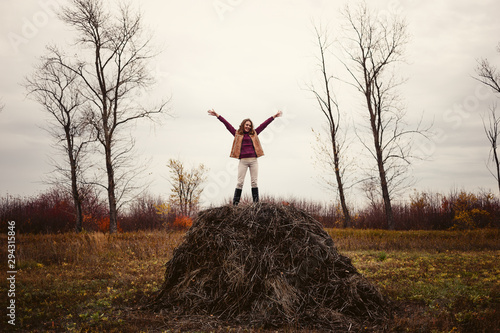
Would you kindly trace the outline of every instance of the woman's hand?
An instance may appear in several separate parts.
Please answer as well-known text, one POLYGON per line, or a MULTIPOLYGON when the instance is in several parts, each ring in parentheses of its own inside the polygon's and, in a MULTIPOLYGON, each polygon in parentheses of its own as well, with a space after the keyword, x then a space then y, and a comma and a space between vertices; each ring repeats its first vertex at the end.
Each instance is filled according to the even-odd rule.
POLYGON ((212 109, 210 110, 208 110, 208 114, 212 116, 216 116, 218 119, 219 115, 212 109))
POLYGON ((273 117, 274 118, 281 117, 283 113, 282 111, 278 111, 273 117))

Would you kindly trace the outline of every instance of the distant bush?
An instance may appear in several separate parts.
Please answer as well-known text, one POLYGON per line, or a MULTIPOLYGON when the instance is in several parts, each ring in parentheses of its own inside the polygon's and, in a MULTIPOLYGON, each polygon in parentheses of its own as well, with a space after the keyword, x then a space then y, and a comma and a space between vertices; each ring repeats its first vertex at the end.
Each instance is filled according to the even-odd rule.
POLYGON ((497 215, 498 209, 498 201, 489 193, 477 195, 472 193, 460 192, 449 199, 445 198, 443 200, 443 209, 449 212, 449 216, 453 216, 452 223, 449 229, 454 230, 474 229, 491 226, 496 222, 498 223, 497 215))
MULTIPOLYGON (((463 191, 453 191, 446 195, 437 193, 415 192, 407 203, 393 204, 393 211, 397 230, 468 230, 487 227, 492 228, 500 228, 500 201, 496 196, 485 192, 476 194, 463 191)), ((36 196, 26 197, 14 197, 10 195, 0 198, 0 225, 2 232, 6 232, 7 221, 16 220, 16 230, 21 233, 59 233, 73 231, 75 224, 74 209, 71 196, 61 188, 53 188, 36 196)), ((184 230, 190 227, 196 212, 191 216, 184 216, 176 206, 170 202, 146 193, 132 201, 125 209, 120 210, 118 220, 119 230, 124 232, 144 230, 184 230)), ((295 198, 284 198, 261 195, 261 201, 277 204, 289 205, 305 210, 327 228, 340 228, 342 224, 342 211, 337 203, 324 203, 295 198)), ((107 202, 94 191, 87 191, 83 203, 83 230, 109 232, 109 220, 107 202)), ((372 204, 352 212, 353 227, 359 229, 386 229, 385 215, 382 202, 372 204)), ((240 205, 251 204, 251 198, 243 197, 240 205)), ((228 199, 227 204, 232 202, 228 199)))
POLYGON ((170 229, 181 230, 185 230, 189 229, 192 225, 193 221, 190 217, 180 215, 178 216, 177 216, 173 222, 169 227, 170 229))
POLYGON ((0 222, 2 226, 2 231, 6 230, 5 226, 8 221, 12 220, 16 221, 16 231, 24 233, 28 232, 37 233, 65 232, 70 231, 74 228, 74 218, 71 197, 56 189, 52 189, 35 197, 14 197, 10 195, 0 198, 0 222))
MULTIPOLYGON (((60 233, 73 231, 75 227, 75 213, 72 196, 69 193, 58 187, 54 187, 45 192, 38 195, 29 197, 16 197, 9 195, 0 198, 0 223, 2 230, 6 230, 4 227, 8 221, 12 220, 16 221, 16 230, 21 233, 60 233)), ((83 204, 84 219, 83 224, 83 229, 88 230, 97 231, 102 229, 103 220, 107 216, 108 212, 106 206, 98 197, 96 193, 87 192, 83 204)))
MULTIPOLYGON (((396 224, 396 229, 401 230, 468 230, 487 227, 492 228, 500 227, 500 200, 489 192, 483 192, 476 194, 463 191, 452 191, 446 195, 438 193, 416 192, 410 198, 410 202, 393 204, 392 208, 396 224)), ((342 211, 337 203, 323 204, 304 200, 264 197, 262 200, 274 203, 281 202, 298 207, 307 211, 327 228, 342 227, 342 211)), ((358 229, 387 229, 383 202, 381 201, 352 212, 353 226, 358 229)))
POLYGON ((160 196, 154 196, 148 193, 146 193, 134 200, 125 211, 121 212, 119 219, 120 224, 124 232, 125 231, 154 230, 160 229, 164 227, 165 220, 169 218, 168 214, 164 216, 158 213, 157 208, 165 203, 160 196))

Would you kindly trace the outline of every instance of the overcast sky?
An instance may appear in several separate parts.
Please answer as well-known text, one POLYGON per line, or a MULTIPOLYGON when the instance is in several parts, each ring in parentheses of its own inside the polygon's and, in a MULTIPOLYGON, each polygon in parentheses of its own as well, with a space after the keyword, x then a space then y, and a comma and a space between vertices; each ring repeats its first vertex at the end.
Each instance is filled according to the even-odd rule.
MULTIPOLYGON (((203 163, 210 169, 205 195, 205 204, 217 204, 232 195, 236 182, 237 160, 228 157, 233 137, 216 118, 207 116, 207 110, 213 108, 236 127, 247 116, 258 125, 280 109, 285 115, 275 120, 260 136, 266 156, 259 159, 259 185, 262 194, 327 201, 335 197, 322 184, 313 149, 315 138, 311 128, 321 132, 324 121, 311 94, 304 88, 317 78, 317 49, 312 21, 328 24, 333 39, 342 35, 340 10, 346 1, 254 0, 198 0, 176 1, 144 0, 132 2, 143 12, 144 22, 154 35, 154 43, 164 51, 150 66, 158 82, 149 93, 152 99, 171 98, 170 109, 174 117, 165 119, 162 125, 139 124, 135 131, 142 160, 151 157, 150 176, 153 181, 150 191, 155 194, 169 195, 167 161, 171 158, 177 158, 192 166, 203 163)), ((424 123, 434 123, 435 138, 421 147, 421 151, 430 155, 429 159, 415 165, 413 173, 416 190, 446 193, 455 188, 476 192, 485 189, 495 192, 495 181, 486 167, 490 147, 483 130, 481 115, 494 100, 493 95, 472 78, 478 58, 485 57, 500 66, 500 55, 495 51, 500 39, 500 2, 496 0, 386 1, 379 0, 368 2, 381 16, 394 11, 406 18, 411 39, 406 49, 407 64, 401 65, 398 72, 409 80, 400 89, 412 126, 423 112, 424 123)), ((21 83, 32 71, 47 44, 55 44, 64 47, 71 43, 73 34, 55 17, 54 12, 63 0, 1 0, 0 5, 1 20, 0 49, 0 102, 6 106, 0 114, 0 195, 35 195, 47 187, 39 181, 52 169, 47 158, 54 154, 50 138, 43 129, 45 116, 40 106, 27 98, 21 83)), ((362 112, 361 97, 338 83, 339 99, 351 122, 364 126, 355 116, 362 112)), ((374 161, 365 158, 358 145, 354 142, 351 154, 359 165, 368 165, 374 161)), ((349 200, 358 202, 361 194, 353 190, 349 200)), ((250 181, 247 177, 243 193, 250 193, 250 181)))

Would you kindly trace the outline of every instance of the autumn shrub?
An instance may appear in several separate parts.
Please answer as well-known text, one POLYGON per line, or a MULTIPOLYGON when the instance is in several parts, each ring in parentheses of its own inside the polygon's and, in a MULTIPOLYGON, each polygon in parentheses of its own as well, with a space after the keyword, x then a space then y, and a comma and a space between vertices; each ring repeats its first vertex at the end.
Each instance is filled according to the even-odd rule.
POLYGON ((148 193, 146 193, 133 200, 126 211, 122 214, 120 219, 122 228, 125 231, 152 230, 162 229, 165 217, 158 213, 158 207, 161 207, 165 203, 161 196, 154 196, 148 193))
MULTIPOLYGON (((463 191, 458 192, 453 191, 446 195, 438 193, 417 192, 411 196, 409 202, 393 203, 392 207, 396 230, 459 230, 492 227, 500 227, 499 218, 500 201, 490 193, 482 193, 476 194, 463 191)), ((378 204, 373 204, 356 212, 355 227, 366 229, 386 229, 385 214, 382 201, 378 204)))
MULTIPOLYGON (((109 232, 110 226, 110 219, 109 215, 108 215, 101 218, 96 221, 96 227, 98 232, 107 233, 109 232)), ((121 222, 119 219, 117 222, 117 231, 119 232, 123 232, 123 230, 121 227, 121 222)))
POLYGON ((357 218, 354 225, 355 228, 368 229, 387 229, 387 224, 382 202, 378 204, 372 204, 367 207, 362 209, 357 212, 357 218))
POLYGON ((98 231, 103 229, 103 224, 105 224, 105 220, 108 216, 108 231, 109 229, 109 211, 108 206, 106 201, 102 199, 97 191, 90 189, 85 193, 83 203, 82 201, 83 218, 83 222, 82 224, 83 230, 90 231, 98 231), (98 226, 101 225, 101 228, 98 226))
MULTIPOLYGON (((73 200, 70 194, 60 187, 54 187, 36 196, 24 197, 16 197, 8 195, 0 198, 0 222, 2 226, 6 225, 7 221, 16 221, 16 228, 19 233, 59 233, 68 232, 74 230, 76 221, 73 200)), ((82 204, 83 214, 83 229, 91 231, 99 231, 98 224, 107 214, 107 209, 105 205, 96 193, 88 192, 82 204)))
POLYGON ((342 228, 344 224, 344 218, 342 210, 340 203, 335 203, 337 204, 326 205, 316 214, 317 218, 316 219, 320 222, 327 228, 342 228))
MULTIPOLYGON (((392 208, 396 230, 454 230, 491 227, 500 227, 500 201, 490 193, 486 192, 476 194, 472 193, 452 191, 446 196, 440 193, 424 192, 416 192, 410 196, 409 202, 399 201, 393 201, 392 208)), ((343 215, 339 202, 317 202, 305 199, 274 197, 267 195, 261 195, 261 201, 276 204, 290 205, 305 210, 326 228, 338 228, 343 226, 343 215)), ((359 229, 387 229, 386 218, 383 201, 374 201, 366 206, 351 210, 352 227, 359 229)), ((251 204, 251 199, 243 198, 240 204, 251 204)), ((230 204, 230 199, 226 202, 230 204)))
POLYGON ((442 204, 442 209, 444 213, 451 218, 448 229, 453 230, 457 230, 472 229, 495 226, 498 226, 498 200, 490 193, 484 193, 476 194, 463 191, 456 193, 451 193, 448 197, 443 197, 442 204))
MULTIPOLYGON (((74 227, 74 217, 71 197, 56 187, 48 191, 37 196, 25 197, 15 197, 8 195, 0 199, 0 220, 3 228, 8 221, 12 220, 16 221, 16 231, 23 233, 42 233, 65 232, 72 230, 74 227)), ((6 231, 6 228, 1 229, 6 231)))
MULTIPOLYGON (((428 192, 415 192, 408 202, 394 202, 392 206, 396 230, 462 230, 488 227, 493 228, 500 228, 500 200, 489 192, 472 193, 463 191, 452 191, 446 195, 428 192)), ((7 221, 15 220, 17 231, 23 233, 58 233, 72 231, 75 226, 75 220, 73 201, 69 193, 56 187, 38 195, 29 197, 16 197, 9 195, 0 198, 0 226, 2 231, 6 230, 7 221)), ((121 230, 125 232, 143 230, 186 229, 190 226, 189 221, 196 216, 197 211, 187 218, 173 202, 163 200, 161 196, 154 196, 150 194, 144 194, 119 211, 118 222, 121 230)), ((264 194, 260 196, 262 202, 292 206, 306 211, 326 228, 341 228, 343 224, 343 213, 337 201, 321 202, 294 197, 280 197, 264 194)), ((96 190, 89 189, 85 193, 83 203, 83 230, 108 232, 109 212, 107 202, 96 190)), ((352 227, 359 229, 387 229, 383 202, 375 202, 364 207, 351 210, 352 227)), ((253 202, 248 195, 242 198, 240 205, 248 205, 253 202)), ((222 204, 231 204, 231 198, 222 204)))
POLYGON ((180 215, 175 218, 175 219, 171 224, 169 227, 171 228, 169 229, 180 230, 186 230, 190 228, 192 226, 193 220, 189 217, 181 215, 180 215))
POLYGON ((410 195, 410 202, 397 204, 395 206, 395 210, 396 229, 401 230, 439 230, 446 229, 449 223, 446 215, 444 215, 441 209, 441 195, 438 193, 416 192, 412 195, 410 195))

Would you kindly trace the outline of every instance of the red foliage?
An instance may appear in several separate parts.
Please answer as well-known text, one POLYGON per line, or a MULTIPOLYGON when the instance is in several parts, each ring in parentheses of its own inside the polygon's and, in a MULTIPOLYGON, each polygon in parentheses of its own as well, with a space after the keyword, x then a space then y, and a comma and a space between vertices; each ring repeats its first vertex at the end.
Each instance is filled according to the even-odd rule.
MULTIPOLYGON (((75 227, 76 220, 73 199, 69 193, 60 188, 56 187, 36 196, 26 197, 16 197, 10 196, 0 197, 0 225, 6 224, 9 221, 16 221, 16 231, 23 233, 59 233, 73 231, 75 227)), ((105 204, 98 197, 96 193, 88 193, 83 203, 83 211, 84 215, 83 228, 86 230, 97 230, 97 220, 108 214, 105 204)))
POLYGON ((7 221, 16 221, 16 231, 23 233, 45 233, 64 232, 71 231, 74 227, 74 211, 71 204, 72 198, 65 192, 57 188, 54 188, 36 197, 24 197, 26 198, 8 196, 0 198, 0 220, 2 225, 7 223, 7 221))
MULTIPOLYGON (((97 220, 97 228, 99 232, 101 232, 105 233, 109 232, 110 222, 110 220, 109 215, 107 215, 97 220)), ((120 226, 120 221, 117 221, 117 231, 119 232, 123 232, 122 228, 120 226)))
POLYGON ((170 227, 173 229, 180 230, 185 230, 189 229, 192 225, 193 222, 191 218, 186 216, 180 215, 175 218, 170 227))

